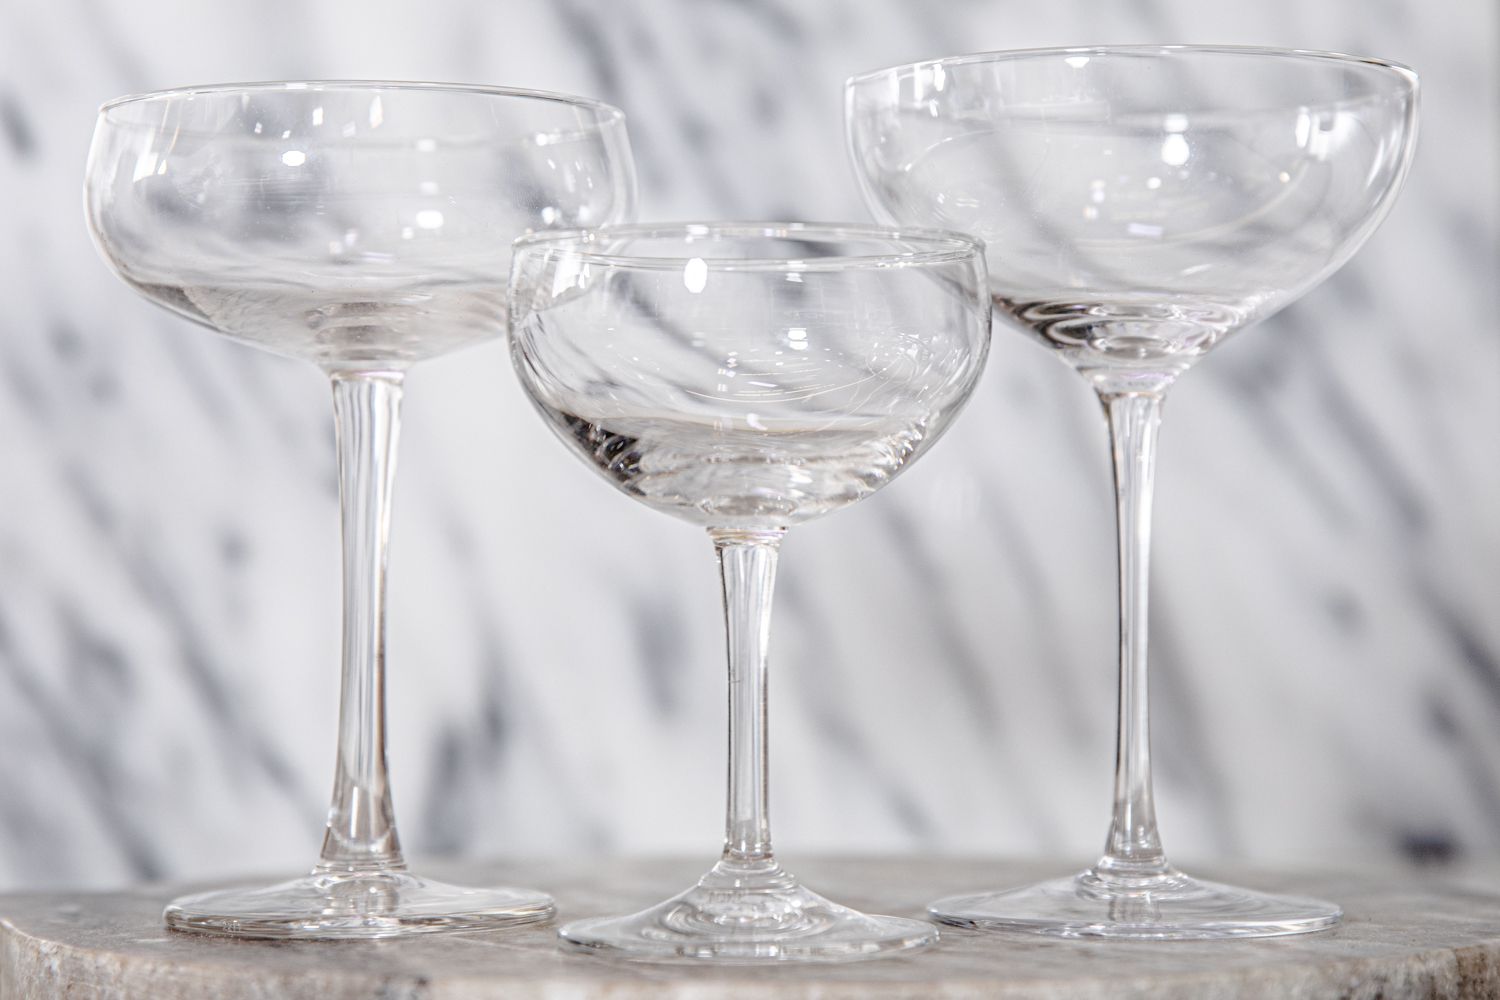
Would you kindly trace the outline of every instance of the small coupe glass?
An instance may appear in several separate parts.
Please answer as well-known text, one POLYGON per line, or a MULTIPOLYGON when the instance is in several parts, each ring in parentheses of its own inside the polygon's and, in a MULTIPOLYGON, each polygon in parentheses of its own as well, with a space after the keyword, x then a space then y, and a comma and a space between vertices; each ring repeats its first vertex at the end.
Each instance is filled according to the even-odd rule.
POLYGON ((235 340, 317 364, 332 378, 342 511, 344 604, 341 699, 336 776, 320 861, 309 876, 269 887, 215 891, 175 900, 163 915, 171 928, 251 937, 371 938, 426 931, 479 929, 547 919, 554 912, 551 898, 533 890, 457 888, 408 873, 397 837, 385 759, 384 650, 386 544, 404 371, 411 363, 502 334, 510 242, 525 231, 627 220, 633 213, 636 186, 622 113, 590 100, 512 89, 380 82, 292 82, 177 90, 121 99, 102 107, 86 170, 88 224, 105 259, 124 280, 147 298, 235 340))
POLYGON ((1119 720, 1113 819, 1102 859, 1079 875, 1018 889, 940 900, 930 912, 952 924, 1114 937, 1201 938, 1287 934, 1327 928, 1340 919, 1339 907, 1321 901, 1274 896, 1193 880, 1167 864, 1157 830, 1149 762, 1146 659, 1148 548, 1156 439, 1164 393, 1178 376, 1231 333, 1295 300, 1346 262, 1387 214, 1407 171, 1415 144, 1417 85, 1413 72, 1394 64, 1323 53, 1226 47, 1130 46, 989 53, 912 64, 855 77, 845 88, 849 151, 868 203, 878 217, 897 224, 943 226, 974 233, 987 242, 993 305, 1005 318, 1075 367, 1102 401, 1112 438, 1119 540, 1120 638, 1119 720))
POLYGON ((987 353, 990 322, 981 247, 969 237, 948 233, 784 224, 713 224, 680 226, 614 226, 593 233, 539 234, 517 242, 510 309, 512 358, 526 392, 558 437, 617 488, 649 506, 707 528, 717 552, 723 586, 729 670, 729 749, 726 835, 722 858, 692 889, 635 915, 579 920, 560 929, 562 941, 578 949, 646 959, 831 960, 866 957, 931 943, 937 928, 926 922, 855 912, 803 888, 772 856, 767 815, 766 651, 778 546, 787 528, 853 503, 885 485, 937 439, 969 396, 987 353))

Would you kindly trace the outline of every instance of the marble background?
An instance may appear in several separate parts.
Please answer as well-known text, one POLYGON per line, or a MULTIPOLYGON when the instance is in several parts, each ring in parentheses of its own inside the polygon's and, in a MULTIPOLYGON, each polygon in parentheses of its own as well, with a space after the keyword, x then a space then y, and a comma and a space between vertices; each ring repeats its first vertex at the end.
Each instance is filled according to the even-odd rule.
MULTIPOLYGON (((9 0, 0 19, 0 890, 301 869, 313 861, 332 770, 338 629, 336 494, 328 391, 316 370, 226 343, 137 299, 96 258, 80 219, 80 175, 97 103, 116 94, 213 80, 379 76, 502 83, 597 95, 629 112, 646 217, 867 219, 842 156, 840 82, 854 71, 960 51, 1107 41, 1233 42, 1347 50, 1406 61, 1424 74, 1423 142, 1405 197, 1353 264, 1297 305, 1227 345, 1174 391, 1161 443, 1153 617, 1156 777, 1166 844, 1175 857, 1293 865, 1400 856, 1438 860, 1500 852, 1500 354, 1497 291, 1497 10, 1492 0, 1272 0, 1256 5, 1169 0, 944 0, 556 0, 544 3, 372 0, 9 0)), ((1077 377, 1019 336, 1000 333, 979 395, 952 433, 913 473, 870 501, 794 533, 785 546, 773 645, 773 818, 783 857, 829 850, 1095 854, 1105 834, 1113 747, 1114 567, 1105 436, 1091 396, 1077 377)), ((391 559, 391 760, 403 836, 412 854, 715 853, 722 809, 723 683, 717 585, 709 543, 690 527, 625 501, 554 442, 522 402, 499 344, 421 366, 410 379, 391 559)))

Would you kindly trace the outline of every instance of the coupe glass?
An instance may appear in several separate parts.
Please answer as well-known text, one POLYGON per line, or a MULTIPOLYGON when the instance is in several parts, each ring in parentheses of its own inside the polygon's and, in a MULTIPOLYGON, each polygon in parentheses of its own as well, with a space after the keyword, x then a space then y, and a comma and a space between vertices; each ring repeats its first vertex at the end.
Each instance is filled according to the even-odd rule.
POLYGON ((713 224, 664 227, 618 226, 592 233, 535 235, 517 243, 512 277, 511 354, 526 393, 559 437, 619 490, 649 506, 707 528, 717 554, 723 587, 729 671, 729 744, 726 834, 722 857, 692 889, 637 914, 572 922, 559 931, 564 942, 579 949, 647 959, 828 960, 865 957, 930 944, 937 930, 927 922, 853 912, 802 887, 773 857, 767 815, 766 659, 773 583, 780 541, 788 528, 855 502, 884 486, 936 440, 967 399, 986 358, 990 323, 981 247, 969 237, 949 233, 785 224, 713 224))
POLYGON ((318 364, 333 381, 342 512, 344 601, 341 702, 334 788, 320 860, 308 877, 264 888, 223 890, 177 899, 164 912, 169 927, 251 937, 370 938, 425 931, 484 928, 546 919, 554 912, 551 898, 532 890, 456 888, 408 873, 396 833, 385 760, 384 619, 386 547, 403 375, 411 363, 502 334, 511 240, 524 232, 551 227, 600 224, 632 217, 635 182, 622 113, 593 101, 520 90, 404 83, 312 82, 210 87, 123 98, 101 108, 86 173, 87 222, 106 260, 142 295, 227 337, 318 364))
POLYGON ((1147 715, 1147 566, 1155 450, 1163 396, 1176 379, 1229 334, 1295 300, 1346 262, 1389 210, 1411 162, 1416 124, 1417 77, 1399 65, 1331 54, 1243 48, 1170 46, 1087 48, 984 54, 913 64, 855 77, 845 88, 849 150, 866 199, 878 217, 909 225, 940 225, 973 233, 987 241, 992 302, 1004 318, 1075 367, 1102 401, 1112 439, 1119 543, 1120 627, 1119 721, 1113 817, 1103 857, 1082 874, 1023 888, 940 900, 930 912, 948 923, 1110 937, 1201 938, 1287 934, 1328 928, 1341 918, 1338 906, 1315 900, 1271 896, 1191 879, 1167 863, 1158 834, 1152 794, 1147 715))

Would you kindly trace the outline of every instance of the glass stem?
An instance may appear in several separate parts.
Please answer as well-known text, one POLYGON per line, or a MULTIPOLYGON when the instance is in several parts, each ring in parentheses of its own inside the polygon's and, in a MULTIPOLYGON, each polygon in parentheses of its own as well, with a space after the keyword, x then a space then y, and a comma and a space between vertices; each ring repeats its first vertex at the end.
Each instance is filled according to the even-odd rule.
POLYGON ((1101 395, 1110 427, 1117 510, 1120 617, 1119 660, 1119 712, 1113 814, 1104 855, 1095 868, 1098 873, 1133 878, 1158 876, 1170 871, 1161 846, 1155 812, 1150 762, 1148 679, 1148 588, 1151 518, 1156 448, 1163 399, 1159 393, 1136 392, 1101 395))
POLYGON ((394 477, 402 383, 399 372, 334 374, 332 382, 336 421, 343 549, 343 629, 341 694, 336 775, 318 872, 392 871, 405 869, 395 825, 385 754, 385 581, 391 488, 394 477))
POLYGON ((722 580, 726 627, 729 682, 728 783, 725 843, 721 865, 773 866, 768 814, 767 653, 775 573, 783 530, 762 531, 711 531, 718 556, 722 580))

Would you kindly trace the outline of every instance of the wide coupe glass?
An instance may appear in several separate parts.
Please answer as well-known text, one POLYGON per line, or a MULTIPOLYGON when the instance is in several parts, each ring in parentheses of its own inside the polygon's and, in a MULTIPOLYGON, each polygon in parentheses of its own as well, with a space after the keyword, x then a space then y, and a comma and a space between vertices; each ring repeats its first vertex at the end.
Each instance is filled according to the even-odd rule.
POLYGON ((123 279, 148 299, 232 339, 320 365, 332 380, 338 445, 344 568, 342 687, 335 783, 320 860, 310 876, 268 887, 214 891, 174 901, 164 915, 172 928, 256 937, 369 938, 425 931, 485 928, 548 918, 551 898, 533 890, 457 888, 408 873, 396 833, 385 760, 384 621, 386 547, 403 377, 411 363, 503 334, 510 245, 516 236, 536 230, 622 221, 634 214, 634 173, 621 112, 590 100, 511 89, 379 82, 291 82, 178 90, 120 99, 101 108, 86 170, 88 224, 105 259, 123 279))
POLYGON ((1078 935, 1167 938, 1273 935, 1321 929, 1338 922, 1339 907, 1322 901, 1272 896, 1191 879, 1167 863, 1158 834, 1151 784, 1147 714, 1147 576, 1155 448, 1163 397, 1174 381, 1228 335, 1293 301, 1339 268, 1370 235, 1392 205, 1413 156, 1418 86, 1413 72, 1391 63, 1324 53, 1224 47, 1152 46, 998 52, 922 62, 854 77, 845 88, 849 153, 869 206, 884 222, 962 229, 987 241, 992 303, 1003 318, 1078 370, 1102 402, 1112 439, 1119 543, 1120 627, 1119 720, 1113 819, 1102 858, 1079 875, 1022 888, 942 900, 931 911, 948 923, 1078 935))

